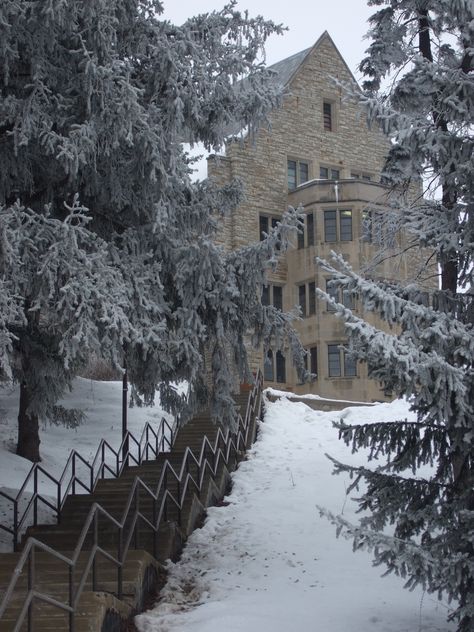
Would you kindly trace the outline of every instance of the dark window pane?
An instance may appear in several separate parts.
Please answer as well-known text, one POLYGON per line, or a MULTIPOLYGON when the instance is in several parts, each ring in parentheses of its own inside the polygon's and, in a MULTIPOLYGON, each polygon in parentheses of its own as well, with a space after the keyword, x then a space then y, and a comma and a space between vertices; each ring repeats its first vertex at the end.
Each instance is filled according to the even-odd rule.
POLYGON ((273 352, 269 349, 265 357, 264 364, 264 380, 269 381, 274 381, 273 355, 273 352))
POLYGON ((266 216, 260 215, 259 220, 260 240, 262 240, 265 238, 265 234, 268 234, 269 224, 269 218, 266 216))
POLYGON ((304 227, 304 223, 298 230, 297 237, 297 245, 298 249, 303 249, 305 245, 304 231, 305 231, 304 227))
POLYGON ((275 229, 279 222, 279 219, 275 217, 272 217, 271 220, 271 227, 275 229))
POLYGON ((324 217, 325 239, 326 242, 333 242, 337 241, 336 218, 336 210, 331 210, 329 211, 324 211, 324 217))
POLYGON ((331 169, 330 173, 331 177, 331 179, 335 180, 339 180, 340 178, 340 171, 336 169, 331 169))
POLYGON ((291 190, 295 189, 297 185, 297 165, 296 161, 288 160, 287 163, 287 173, 288 189, 291 190))
POLYGON ((372 242, 372 212, 370 211, 364 210, 362 214, 362 240, 368 242, 372 242))
POLYGON ((328 371, 329 377, 341 377, 341 371, 340 354, 339 345, 328 345, 328 371))
POLYGON ((315 374, 316 377, 318 373, 317 360, 317 349, 316 347, 312 347, 309 351, 310 351, 310 372, 314 374, 315 374))
POLYGON ((348 210, 341 210, 340 213, 340 241, 352 241, 352 211, 348 210))
POLYGON ((357 375, 356 368, 356 363, 355 359, 351 358, 349 354, 346 352, 344 352, 344 375, 347 377, 354 377, 357 375))
POLYGON ((298 287, 298 295, 299 305, 301 309, 303 317, 304 316, 306 315, 306 285, 304 284, 299 286, 298 287))
POLYGON ((363 173, 362 178, 363 180, 367 181, 371 181, 371 176, 369 175, 364 175, 363 173))
POLYGON ((263 286, 262 291, 261 303, 266 306, 270 305, 270 290, 269 286, 263 286))
POLYGON ((280 286, 273 286, 273 306, 278 309, 282 310, 282 287, 280 286))
POLYGON ((307 223, 307 245, 310 246, 314 245, 314 217, 313 213, 308 213, 306 217, 307 223))
POLYGON ((299 165, 299 180, 298 184, 301 184, 308 181, 309 177, 309 168, 308 163, 304 162, 300 162, 299 165))
POLYGON ((331 131, 332 129, 332 107, 331 103, 325 102, 323 104, 323 113, 324 129, 327 130, 331 131))
POLYGON ((276 357, 276 381, 279 383, 286 383, 286 365, 285 358, 281 352, 277 350, 276 357))
POLYGON ((316 313, 316 303, 315 282, 310 282, 308 285, 308 292, 309 296, 308 305, 309 315, 312 315, 316 313))
MULTIPOLYGON (((328 279, 330 280, 326 280, 326 293, 333 299, 337 302, 339 302, 339 291, 332 280, 328 279)), ((335 309, 329 302, 327 305, 327 310, 330 311, 335 311, 335 309)))
POLYGON ((320 167, 320 179, 328 179, 329 177, 329 172, 328 168, 324 167, 320 167))
POLYGON ((354 309, 354 298, 353 293, 347 290, 343 290, 342 295, 342 300, 344 307, 345 307, 349 309, 354 309))

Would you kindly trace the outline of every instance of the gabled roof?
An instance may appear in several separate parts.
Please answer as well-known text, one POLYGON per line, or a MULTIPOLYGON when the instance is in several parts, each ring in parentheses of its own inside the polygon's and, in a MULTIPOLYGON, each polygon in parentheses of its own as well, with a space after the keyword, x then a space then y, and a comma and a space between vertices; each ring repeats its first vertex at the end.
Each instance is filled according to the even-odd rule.
POLYGON ((287 87, 309 54, 319 47, 321 43, 325 38, 329 39, 331 43, 339 55, 352 79, 356 81, 351 70, 348 66, 328 32, 329 31, 324 31, 313 46, 293 55, 270 66, 268 68, 276 73, 275 82, 282 86, 287 87))
MULTIPOLYGON (((354 82, 357 82, 350 69, 334 43, 328 32, 324 31, 312 47, 308 48, 278 62, 268 67, 268 69, 274 71, 275 74, 271 81, 285 89, 283 93, 288 94, 288 88, 292 80, 298 72, 307 57, 315 51, 320 45, 324 39, 328 39, 336 51, 354 82)), ((238 136, 242 131, 242 126, 237 121, 228 126, 226 133, 227 137, 238 136)), ((243 86, 247 80, 244 78, 241 82, 243 86)))
POLYGON ((281 85, 284 86, 289 82, 308 54, 313 49, 311 47, 293 55, 268 67, 268 69, 277 73, 276 81, 281 85))

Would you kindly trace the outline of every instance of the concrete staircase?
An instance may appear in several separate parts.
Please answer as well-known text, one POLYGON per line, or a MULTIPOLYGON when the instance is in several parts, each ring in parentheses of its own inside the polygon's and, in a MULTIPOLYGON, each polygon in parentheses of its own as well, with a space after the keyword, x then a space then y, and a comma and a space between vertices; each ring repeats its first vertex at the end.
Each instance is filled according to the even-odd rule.
MULTIPOLYGON (((231 471, 243 455, 243 451, 234 452, 231 461, 226 465, 220 455, 216 472, 211 476, 211 468, 197 465, 204 435, 213 446, 218 430, 204 410, 178 431, 172 451, 161 455, 156 460, 143 462, 140 466, 128 467, 118 479, 102 479, 97 485, 93 494, 68 496, 58 525, 41 525, 28 530, 22 542, 23 552, 0 554, 0 605, 19 560, 27 558, 0 622, 0 632, 65 632, 72 629, 76 632, 121 632, 125 620, 142 609, 146 600, 155 595, 164 578, 163 562, 178 555, 186 539, 202 518, 207 507, 221 499, 229 485, 231 471), (28 615, 20 628, 15 626, 23 608, 26 614, 29 605, 24 600, 33 597, 30 607, 31 628, 27 626, 28 615), (74 602, 74 616, 52 602, 58 602, 66 606, 74 602), (160 509, 164 513, 158 531, 153 531, 160 509), (155 500, 150 492, 156 493, 161 481, 164 487, 155 500), (65 559, 58 559, 46 547, 60 553, 65 559), (83 585, 77 602, 75 592, 82 581, 83 585), (83 545, 75 552, 82 531, 83 545), (125 561, 120 569, 114 559, 125 561), (177 507, 175 500, 182 498, 182 506, 177 507), (89 517, 90 525, 86 532, 84 525, 89 517), (74 568, 67 562, 75 556, 74 568), (90 520, 91 510, 95 511, 94 518, 90 520)), ((244 419, 249 392, 236 395, 236 402, 244 419)), ((206 456, 212 465, 212 452, 207 447, 206 456)))

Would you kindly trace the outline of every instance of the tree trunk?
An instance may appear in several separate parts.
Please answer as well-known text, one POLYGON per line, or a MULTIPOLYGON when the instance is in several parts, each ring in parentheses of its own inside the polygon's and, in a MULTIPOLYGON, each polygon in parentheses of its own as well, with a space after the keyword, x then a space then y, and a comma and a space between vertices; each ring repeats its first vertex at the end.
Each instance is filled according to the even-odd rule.
POLYGON ((40 441, 39 434, 39 423, 37 414, 28 413, 28 408, 30 401, 30 395, 26 383, 22 382, 20 388, 20 396, 18 420, 18 439, 16 453, 21 456, 33 462, 38 462, 41 460, 39 450, 40 441))

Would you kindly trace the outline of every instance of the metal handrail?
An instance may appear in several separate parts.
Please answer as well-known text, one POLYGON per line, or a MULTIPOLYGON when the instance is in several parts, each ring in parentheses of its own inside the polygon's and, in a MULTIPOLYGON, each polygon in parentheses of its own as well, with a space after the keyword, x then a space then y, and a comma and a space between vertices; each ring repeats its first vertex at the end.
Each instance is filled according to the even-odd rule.
POLYGON ((29 630, 33 630, 33 605, 35 601, 43 601, 69 614, 69 631, 74 632, 74 615, 87 580, 91 573, 92 590, 97 591, 97 574, 95 561, 98 555, 105 556, 117 569, 116 589, 115 593, 120 600, 122 596, 122 573, 133 538, 138 545, 138 523, 144 524, 153 534, 153 545, 155 557, 159 530, 167 511, 168 501, 178 509, 178 524, 182 527, 182 514, 190 480, 200 496, 204 482, 204 471, 209 469, 214 480, 219 474, 219 463, 228 464, 233 449, 235 458, 238 459, 238 447, 243 442, 244 450, 248 448, 247 441, 252 442, 261 405, 262 377, 260 371, 256 377, 254 387, 250 395, 244 420, 239 414, 239 425, 237 433, 226 432, 225 437, 219 427, 213 446, 206 435, 203 439, 198 459, 188 447, 183 457, 180 473, 176 473, 172 465, 166 460, 155 492, 138 477, 134 478, 120 521, 115 518, 98 503, 93 503, 86 518, 71 559, 32 537, 28 539, 0 605, 0 622, 13 596, 17 581, 24 569, 28 567, 28 590, 19 617, 12 632, 19 632, 26 618, 29 630), (35 564, 35 555, 39 550, 68 565, 68 604, 51 596, 34 590, 35 564), (99 520, 102 516, 109 525, 117 529, 118 537, 116 557, 99 545, 99 520), (78 582, 74 578, 80 554, 86 551, 85 542, 92 527, 93 543, 84 569, 78 582), (152 521, 140 511, 139 496, 142 490, 153 502, 152 521), (188 459, 194 462, 201 474, 198 483, 187 470, 188 459), (169 470, 177 482, 178 498, 168 489, 167 476, 169 470), (205 455, 206 446, 211 450, 212 464, 205 455), (219 446, 223 438, 225 442, 225 451, 219 446))
POLYGON ((108 476, 116 478, 120 476, 129 462, 139 465, 152 453, 155 459, 158 454, 172 447, 177 429, 175 420, 171 425, 163 416, 157 432, 147 421, 138 440, 130 431, 126 433, 118 450, 114 449, 106 440, 102 438, 91 463, 75 450, 71 451, 61 474, 58 479, 37 462, 32 466, 21 487, 14 496, 0 490, 0 496, 12 504, 13 526, 0 522, 0 529, 12 535, 13 550, 17 552, 21 533, 29 520, 28 526, 36 526, 38 522, 38 503, 41 502, 55 512, 58 521, 68 495, 76 495, 78 486, 82 493, 93 493, 98 481, 108 476), (41 490, 42 482, 40 474, 56 486, 55 500, 51 501, 51 494, 41 490), (21 500, 30 484, 33 488, 33 492, 24 509, 20 508, 21 500), (86 469, 86 480, 77 471, 81 465, 86 469))

